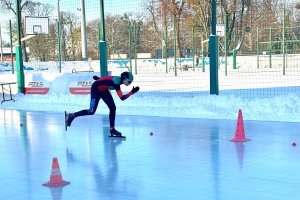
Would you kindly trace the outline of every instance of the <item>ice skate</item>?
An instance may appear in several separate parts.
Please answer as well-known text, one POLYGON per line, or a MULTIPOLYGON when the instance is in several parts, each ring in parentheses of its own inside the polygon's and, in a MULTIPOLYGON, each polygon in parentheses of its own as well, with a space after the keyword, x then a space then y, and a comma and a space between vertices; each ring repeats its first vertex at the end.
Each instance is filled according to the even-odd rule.
POLYGON ((70 127, 72 122, 74 118, 72 114, 67 114, 66 110, 65 113, 65 130, 67 130, 68 125, 70 127))
POLYGON ((108 137, 114 138, 118 138, 125 139, 126 137, 121 135, 123 134, 121 133, 115 129, 114 128, 110 130, 110 136, 108 137))

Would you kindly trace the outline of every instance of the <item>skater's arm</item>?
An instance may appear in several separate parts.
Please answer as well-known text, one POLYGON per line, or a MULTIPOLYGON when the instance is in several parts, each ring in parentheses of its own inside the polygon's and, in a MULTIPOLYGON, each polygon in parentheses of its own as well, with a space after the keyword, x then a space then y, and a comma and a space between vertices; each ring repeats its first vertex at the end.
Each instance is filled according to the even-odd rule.
POLYGON ((117 94, 122 101, 123 101, 129 97, 134 93, 130 92, 125 95, 124 96, 123 92, 120 90, 115 91, 117 92, 117 94))
POLYGON ((116 89, 116 91, 119 97, 122 101, 126 99, 135 93, 139 91, 139 86, 135 87, 133 87, 133 88, 130 92, 125 95, 123 95, 122 90, 121 92, 120 88, 116 89))

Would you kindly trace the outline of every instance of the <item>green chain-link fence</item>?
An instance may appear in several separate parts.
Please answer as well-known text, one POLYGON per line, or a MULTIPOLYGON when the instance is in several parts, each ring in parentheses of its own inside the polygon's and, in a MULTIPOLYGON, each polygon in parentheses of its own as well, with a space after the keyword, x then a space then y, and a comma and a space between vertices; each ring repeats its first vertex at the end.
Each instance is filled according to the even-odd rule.
MULTIPOLYGON (((134 72, 136 79, 145 91, 167 92, 208 91, 210 87, 208 41, 211 31, 211 0, 114 0, 108 1, 104 0, 105 31, 107 46, 108 70, 114 75, 118 75, 123 71, 128 69, 134 72)), ((290 86, 289 90, 299 92, 300 72, 299 67, 300 59, 299 44, 300 8, 298 0, 280 1, 271 0, 233 1, 217 1, 217 24, 223 31, 218 29, 216 33, 220 35, 219 62, 219 81, 220 93, 231 93, 231 89, 245 89, 240 92, 248 97, 253 95, 246 89, 253 88, 270 88, 255 92, 255 96, 266 96, 287 90, 283 87, 290 86), (283 89, 274 91, 273 87, 280 87, 283 89)), ((99 59, 100 19, 100 2, 88 0, 84 1, 30 1, 26 4, 22 2, 22 16, 49 16, 49 34, 35 36, 22 43, 23 49, 28 48, 27 54, 23 54, 24 66, 32 64, 39 69, 48 69, 55 72, 88 71, 100 71, 99 59)), ((14 28, 16 18, 12 10, 5 6, 5 0, 0 0, 2 4, 2 12, 10 16, 14 28)), ((16 42, 16 29, 12 28, 13 41, 16 42)), ((8 27, 8 20, 2 20, 3 28, 8 27)), ((22 38, 26 37, 24 32, 22 38)))

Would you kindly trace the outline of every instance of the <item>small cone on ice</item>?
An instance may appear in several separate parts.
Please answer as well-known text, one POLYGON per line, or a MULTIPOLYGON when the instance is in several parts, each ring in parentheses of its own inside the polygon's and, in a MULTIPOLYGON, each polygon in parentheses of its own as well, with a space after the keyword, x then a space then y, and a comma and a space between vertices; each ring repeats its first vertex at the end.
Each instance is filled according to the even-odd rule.
POLYGON ((251 140, 246 138, 245 137, 244 126, 243 122, 242 111, 240 108, 239 110, 237 122, 235 134, 235 138, 229 141, 236 142, 245 142, 251 140))
POLYGON ((43 186, 54 187, 59 187, 64 186, 70 184, 70 182, 64 181, 61 174, 60 169, 57 158, 55 157, 54 156, 52 163, 52 168, 51 172, 50 179, 49 181, 43 184, 43 186))

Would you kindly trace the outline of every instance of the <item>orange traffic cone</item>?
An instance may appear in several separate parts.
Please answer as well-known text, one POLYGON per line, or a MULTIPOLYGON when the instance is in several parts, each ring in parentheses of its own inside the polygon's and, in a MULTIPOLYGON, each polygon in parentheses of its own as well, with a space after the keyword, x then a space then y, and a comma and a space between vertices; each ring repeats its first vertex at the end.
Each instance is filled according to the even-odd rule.
POLYGON ((52 164, 52 168, 50 177, 50 181, 47 182, 42 185, 44 186, 53 187, 57 187, 64 186, 70 184, 70 182, 65 181, 62 179, 62 175, 61 174, 60 169, 57 158, 55 157, 54 156, 52 164))
POLYGON ((251 140, 246 138, 245 137, 244 126, 243 122, 242 111, 240 108, 239 110, 237 122, 235 134, 235 138, 229 141, 236 142, 245 142, 251 140))

